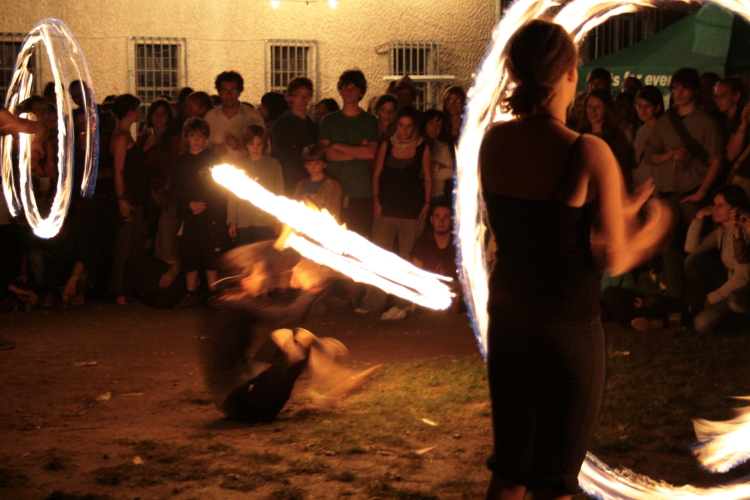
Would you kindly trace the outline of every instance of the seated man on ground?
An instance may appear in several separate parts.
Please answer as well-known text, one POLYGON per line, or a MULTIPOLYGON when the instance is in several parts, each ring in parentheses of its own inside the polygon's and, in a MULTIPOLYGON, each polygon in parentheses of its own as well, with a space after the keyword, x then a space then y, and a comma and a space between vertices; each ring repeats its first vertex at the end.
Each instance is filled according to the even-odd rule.
POLYGON ((740 187, 733 185, 728 185, 721 188, 715 196, 713 205, 700 209, 689 228, 684 250, 690 254, 685 262, 685 275, 688 288, 687 300, 689 305, 693 307, 693 312, 706 308, 705 314, 700 314, 695 319, 696 330, 703 332, 713 331, 714 320, 708 321, 714 314, 716 305, 723 304, 732 291, 748 285, 750 278, 750 264, 741 263, 736 260, 734 250, 735 231, 740 231, 731 216, 731 211, 738 209, 747 210, 748 199, 740 187), (701 237, 704 220, 709 215, 718 226, 705 237, 701 237), (714 250, 719 250, 719 259, 715 255, 714 250))
POLYGON ((455 294, 453 302, 453 311, 457 311, 463 304, 456 262, 456 248, 453 242, 453 209, 446 203, 439 203, 432 206, 431 213, 429 217, 430 227, 425 230, 415 243, 411 252, 412 262, 415 266, 453 279, 452 288, 455 294))

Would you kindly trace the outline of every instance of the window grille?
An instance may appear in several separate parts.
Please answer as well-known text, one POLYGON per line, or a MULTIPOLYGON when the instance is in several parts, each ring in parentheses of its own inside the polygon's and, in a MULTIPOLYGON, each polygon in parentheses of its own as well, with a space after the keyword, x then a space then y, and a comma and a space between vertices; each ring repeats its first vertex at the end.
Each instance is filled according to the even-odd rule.
MULTIPOLYGON (((266 92, 278 92, 285 94, 289 81, 299 76, 307 76, 313 83, 316 96, 318 91, 317 41, 295 40, 267 40, 265 54, 266 92)), ((313 98, 313 102, 318 100, 313 98)))
MULTIPOLYGON (((7 91, 10 84, 19 51, 23 43, 25 35, 17 33, 0 33, 0 105, 4 105, 7 91)), ((29 71, 34 75, 32 94, 40 93, 39 80, 41 76, 37 59, 37 50, 29 61, 29 71)))
POLYGON ((139 37, 131 39, 132 47, 133 63, 129 65, 132 76, 131 82, 134 88, 134 94, 141 100, 142 112, 142 121, 145 121, 147 106, 156 99, 162 97, 167 97, 171 99, 179 88, 186 85, 186 39, 170 38, 139 37))
POLYGON ((585 60, 596 59, 624 49, 641 41, 651 36, 683 18, 695 9, 695 5, 676 3, 668 8, 653 9, 647 8, 635 13, 624 14, 611 18, 588 32, 581 47, 580 53, 585 60))
POLYGON ((421 79, 418 77, 436 77, 440 75, 440 51, 439 44, 435 42, 391 41, 387 50, 389 55, 388 66, 389 75, 398 76, 409 76, 414 82, 416 88, 422 90, 416 94, 415 107, 421 110, 439 106, 438 85, 430 78, 421 79))

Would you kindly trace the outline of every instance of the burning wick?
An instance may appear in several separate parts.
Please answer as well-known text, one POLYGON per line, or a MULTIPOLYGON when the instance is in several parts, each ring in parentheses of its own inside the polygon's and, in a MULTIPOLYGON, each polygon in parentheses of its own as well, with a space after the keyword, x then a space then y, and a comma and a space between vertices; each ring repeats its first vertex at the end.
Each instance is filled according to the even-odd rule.
POLYGON ((358 281, 376 286, 387 292, 432 309, 446 309, 451 305, 452 294, 447 284, 449 278, 422 270, 396 255, 381 248, 359 235, 339 225, 327 211, 318 211, 285 197, 272 194, 247 176, 243 171, 225 164, 213 167, 212 174, 215 180, 233 192, 240 198, 248 201, 274 216, 296 232, 286 235, 285 245, 294 249, 307 258, 336 270, 358 281))

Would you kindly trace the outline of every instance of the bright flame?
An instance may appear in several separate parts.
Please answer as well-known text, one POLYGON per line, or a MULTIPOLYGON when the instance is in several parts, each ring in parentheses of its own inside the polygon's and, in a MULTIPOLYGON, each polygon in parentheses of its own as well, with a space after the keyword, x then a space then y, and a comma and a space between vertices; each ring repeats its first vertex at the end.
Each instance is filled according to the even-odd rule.
POLYGON ((279 8, 280 4, 280 1, 278 0, 272 0, 270 4, 272 8, 279 8))
POLYGON ((338 1, 336 0, 329 0, 329 4, 330 8, 336 8, 338 4, 338 1))
MULTIPOLYGON (((750 407, 735 408, 736 418, 726 422, 714 422, 701 419, 694 420, 694 426, 696 434, 700 443, 695 447, 694 452, 705 468, 712 472, 723 473, 750 459, 750 451, 747 446, 750 441, 750 407)), ((735 399, 750 400, 750 397, 739 397, 735 399)))
POLYGON ((50 238, 57 234, 64 221, 72 194, 74 142, 72 104, 67 85, 74 80, 81 80, 88 88, 88 92, 82 92, 84 113, 88 132, 81 189, 84 196, 91 196, 95 185, 99 144, 99 126, 91 77, 82 51, 71 31, 62 21, 54 19, 43 19, 29 32, 21 48, 7 94, 5 105, 9 112, 14 113, 18 105, 31 95, 33 78, 28 66, 37 44, 44 42, 54 79, 57 98, 58 120, 58 175, 56 193, 49 215, 45 220, 41 218, 33 192, 31 178, 31 142, 26 134, 19 134, 19 178, 21 190, 20 196, 15 192, 11 153, 13 146, 12 135, 5 136, 1 141, 2 180, 3 192, 11 214, 16 217, 22 209, 35 234, 43 238, 50 238))
POLYGON ((297 201, 274 195, 252 180, 240 169, 225 164, 213 167, 212 174, 215 180, 236 194, 239 198, 249 201, 261 209, 273 215, 300 234, 290 234, 285 243, 312 260, 330 267, 358 281, 376 286, 387 292, 432 309, 446 309, 451 305, 452 295, 446 283, 449 279, 420 269, 396 255, 373 244, 363 237, 340 226, 327 211, 318 212, 297 201))
MULTIPOLYGON (((510 37, 529 20, 541 17, 551 9, 563 3, 555 0, 519 0, 511 6, 493 32, 492 39, 470 90, 457 152, 456 225, 457 244, 461 258, 459 270, 465 296, 482 353, 486 356, 488 317, 488 269, 485 253, 485 242, 488 235, 483 219, 484 206, 478 167, 478 152, 486 128, 493 122, 509 120, 510 116, 502 113, 498 104, 511 88, 506 67, 505 47, 510 37)), ((628 471, 613 471, 589 453, 579 476, 581 487, 588 493, 602 500, 627 499, 634 500, 707 498, 726 500, 745 500, 750 498, 750 483, 710 489, 697 489, 690 486, 679 488, 656 482, 628 471)), ((573 0, 558 12, 553 20, 564 26, 579 43, 588 31, 615 15, 634 11, 641 7, 657 7, 661 0, 573 0)), ((713 456, 715 452, 709 444, 737 439, 733 447, 720 453, 732 456, 732 465, 726 464, 727 469, 748 458, 748 452, 739 450, 750 447, 750 426, 745 412, 742 417, 728 424, 717 424, 717 429, 735 437, 725 439, 713 435, 707 445, 706 457, 713 456)), ((745 0, 715 0, 716 4, 736 12, 750 22, 750 3, 745 0)))

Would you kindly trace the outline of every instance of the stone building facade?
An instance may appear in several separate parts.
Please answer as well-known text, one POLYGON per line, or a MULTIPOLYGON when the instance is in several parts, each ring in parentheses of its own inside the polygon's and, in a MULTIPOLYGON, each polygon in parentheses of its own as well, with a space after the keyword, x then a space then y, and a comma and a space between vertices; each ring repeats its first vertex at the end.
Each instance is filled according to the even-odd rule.
MULTIPOLYGON (((457 84, 467 88, 488 42, 497 13, 497 3, 491 0, 339 0, 334 9, 327 0, 279 0, 275 8, 270 0, 202 1, 131 0, 127 2, 104 0, 75 0, 67 2, 48 0, 5 0, 0 25, 4 67, 10 64, 8 56, 23 35, 41 19, 50 17, 63 20, 77 37, 89 64, 98 100, 107 95, 128 92, 145 96, 160 95, 184 86, 213 93, 213 78, 221 71, 232 69, 241 73, 246 81, 242 100, 257 104, 262 94, 283 86, 286 79, 300 72, 307 74, 316 84, 315 98, 337 97, 336 80, 344 69, 358 68, 364 71, 371 85, 365 100, 386 90, 388 75, 431 73, 421 78, 426 86, 425 104, 434 104, 440 89, 446 85, 457 84)), ((52 79, 47 66, 41 59, 39 80, 41 84, 52 79)), ((0 85, 8 85, 7 68, 0 85)))

